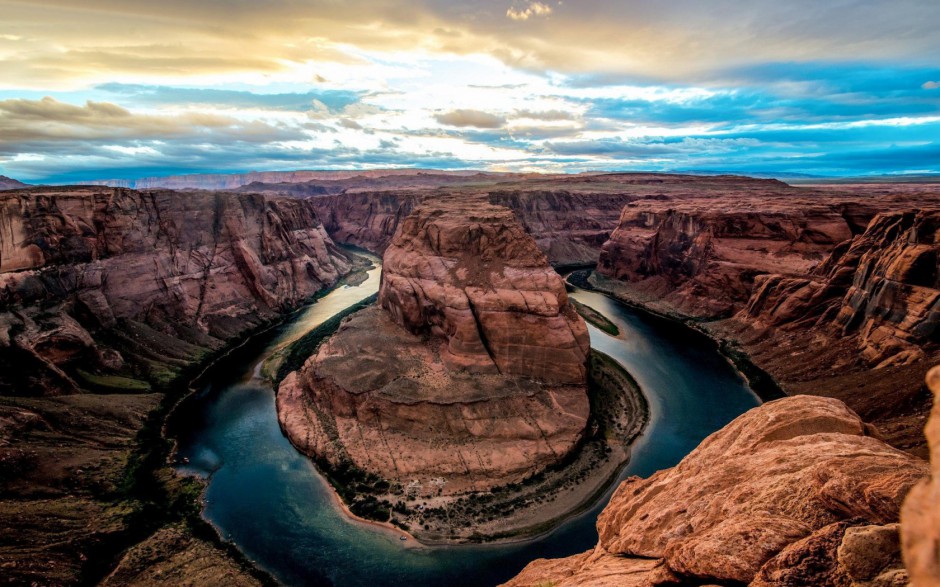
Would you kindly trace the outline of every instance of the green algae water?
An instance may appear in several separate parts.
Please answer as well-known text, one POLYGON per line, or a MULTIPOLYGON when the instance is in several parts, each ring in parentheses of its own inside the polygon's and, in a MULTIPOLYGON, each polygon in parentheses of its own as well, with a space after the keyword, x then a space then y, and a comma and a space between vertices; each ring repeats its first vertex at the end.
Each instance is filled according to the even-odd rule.
MULTIPOLYGON (((259 375, 264 359, 334 315, 377 292, 381 269, 375 268, 359 286, 341 286, 304 310, 290 323, 251 341, 209 371, 208 385, 180 409, 170 426, 179 443, 179 456, 189 460, 179 471, 208 478, 204 516, 253 561, 286 585, 386 586, 415 585, 490 586, 508 580, 535 558, 569 556, 592 548, 597 540, 595 522, 616 484, 589 510, 565 522, 546 536, 520 544, 423 547, 392 533, 348 519, 339 509, 328 485, 306 457, 297 452, 279 430, 272 386, 259 375)), ((634 310, 601 294, 572 288, 572 297, 602 313, 621 330, 617 339, 589 325, 592 346, 620 362, 638 381, 650 404, 650 424, 634 445, 632 458, 620 476, 646 475, 674 465, 708 435, 760 402, 709 339, 683 326, 634 310)))

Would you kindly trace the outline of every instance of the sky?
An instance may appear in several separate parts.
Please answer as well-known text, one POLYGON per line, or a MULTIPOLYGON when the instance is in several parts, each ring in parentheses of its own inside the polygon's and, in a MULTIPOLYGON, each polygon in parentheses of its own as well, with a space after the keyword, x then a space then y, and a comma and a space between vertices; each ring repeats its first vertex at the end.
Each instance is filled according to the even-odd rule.
POLYGON ((350 0, 0 0, 0 174, 31 182, 64 183, 95 179, 269 170, 419 167, 552 172, 608 170, 686 171, 837 176, 940 172, 940 3, 936 0, 464 0, 350 0))

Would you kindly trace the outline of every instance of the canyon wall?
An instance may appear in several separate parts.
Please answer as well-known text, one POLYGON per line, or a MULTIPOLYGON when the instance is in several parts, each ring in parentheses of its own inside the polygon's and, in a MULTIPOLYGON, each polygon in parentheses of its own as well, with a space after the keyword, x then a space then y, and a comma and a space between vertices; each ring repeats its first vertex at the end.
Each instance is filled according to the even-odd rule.
POLYGON ((381 254, 388 246, 400 223, 421 201, 430 203, 453 196, 457 192, 469 202, 488 203, 510 208, 524 229, 535 238, 537 244, 553 265, 592 265, 596 262, 600 249, 616 226, 622 207, 636 197, 621 193, 583 192, 576 190, 553 190, 548 186, 541 189, 476 189, 455 187, 442 190, 378 191, 356 191, 341 194, 309 197, 335 242, 350 244, 381 254))
POLYGON ((728 186, 728 193, 670 195, 633 202, 625 207, 618 226, 601 252, 597 274, 590 280, 596 287, 658 312, 691 321, 725 343, 732 353, 743 353, 789 394, 823 395, 840 399, 867 420, 877 424, 891 444, 925 457, 926 449, 921 431, 930 405, 922 384, 922 372, 940 357, 938 334, 940 284, 938 280, 937 193, 933 186, 885 186, 821 191, 797 189, 752 192, 728 186))
POLYGON ((347 463, 402 486, 436 484, 444 496, 517 482, 560 460, 577 446, 587 422, 586 361, 589 345, 586 326, 570 304, 563 283, 509 209, 481 204, 452 201, 424 204, 403 221, 385 254, 379 306, 350 317, 302 368, 285 379, 278 390, 277 403, 282 425, 295 446, 334 467, 347 463))
POLYGON ((821 263, 804 277, 795 278, 777 274, 762 275, 757 279, 755 293, 737 319, 759 327, 795 328, 802 327, 825 329, 857 340, 860 361, 875 369, 912 363, 925 358, 927 345, 940 341, 938 330, 940 323, 940 211, 880 214, 874 219, 864 233, 840 245, 821 263))
POLYGON ((878 214, 863 233, 838 246, 814 270, 799 276, 770 273, 755 279, 755 290, 746 307, 730 319, 711 326, 714 332, 737 341, 756 363, 769 372, 790 393, 822 394, 842 399, 867 420, 877 424, 891 444, 927 456, 922 430, 931 402, 922 384, 922 373, 940 358, 940 286, 938 271, 940 211, 910 212, 878 214))
POLYGON ((490 203, 507 207, 513 210, 523 227, 535 238, 538 245, 546 254, 553 265, 591 265, 596 264, 600 248, 609 238, 624 206, 637 197, 623 193, 611 193, 569 190, 534 189, 530 190, 505 190, 491 191, 487 197, 490 203))
POLYGON ((15 376, 3 378, 3 393, 20 395, 72 392, 103 381, 97 376, 119 373, 135 380, 166 383, 183 367, 235 337, 293 307, 332 284, 350 269, 350 259, 332 243, 310 204, 300 201, 247 195, 187 194, 100 188, 40 188, 0 195, 0 342, 7 367, 30 365, 29 369, 10 369, 15 376))
POLYGON ((119 554, 135 543, 108 584, 160 579, 204 582, 224 576, 231 584, 258 584, 258 573, 204 536, 196 538, 185 522, 198 514, 198 485, 172 475, 159 424, 167 406, 165 391, 181 392, 177 376, 251 329, 290 311, 349 271, 353 261, 333 244, 309 203, 272 197, 80 187, 21 189, 0 194, 0 418, 0 566, 4 580, 14 584, 66 585, 95 583, 109 573, 119 554))
POLYGON ((838 244, 850 238, 859 227, 846 218, 848 212, 841 204, 821 205, 803 201, 768 202, 763 200, 751 201, 728 197, 681 203, 666 201, 643 201, 624 207, 618 226, 602 249, 597 271, 609 277, 630 282, 639 294, 657 298, 683 314, 705 317, 728 315, 740 308, 749 298, 757 275, 769 273, 804 275, 838 244))
POLYGON ((383 193, 366 192, 362 193, 315 197, 309 199, 310 203, 316 210, 330 236, 337 242, 356 246, 380 255, 384 252, 403 219, 408 216, 422 199, 421 194, 392 192, 383 193))
MULTIPOLYGON (((902 501, 910 488, 928 473, 928 463, 884 444, 874 430, 838 400, 803 396, 772 401, 750 411, 710 436, 674 468, 657 472, 647 479, 631 478, 621 484, 598 519, 599 542, 593 550, 566 559, 534 561, 507 585, 522 587, 550 584, 560 587, 580 585, 629 586, 730 584, 760 587, 906 585, 908 576, 901 560, 898 519, 902 501)), ((935 580, 915 584, 936 585, 935 580)))

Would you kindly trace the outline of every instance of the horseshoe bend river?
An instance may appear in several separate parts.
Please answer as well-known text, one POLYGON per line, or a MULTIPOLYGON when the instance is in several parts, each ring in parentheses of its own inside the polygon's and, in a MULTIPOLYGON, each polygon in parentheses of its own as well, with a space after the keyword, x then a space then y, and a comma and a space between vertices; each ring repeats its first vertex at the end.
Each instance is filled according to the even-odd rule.
MULTIPOLYGON (((286 585, 386 586, 413 585, 491 586, 509 579, 535 558, 568 556, 593 548, 597 540, 596 518, 608 501, 616 483, 588 510, 562 523, 553 532, 531 541, 512 544, 421 547, 394 534, 348 518, 339 508, 331 489, 308 458, 296 451, 279 429, 271 384, 259 375, 263 359, 326 320, 378 291, 381 268, 376 267, 360 285, 339 287, 297 314, 289 323, 254 338, 208 370, 205 386, 174 413, 170 429, 178 442, 178 457, 190 460, 177 470, 207 478, 205 518, 254 562, 286 585)), ((676 464, 708 435, 761 402, 708 338, 686 327, 624 305, 604 295, 570 287, 571 296, 601 313, 620 328, 620 337, 612 337, 588 324, 592 347, 616 359, 639 383, 650 405, 650 423, 633 445, 632 457, 619 477, 644 476, 676 464)))

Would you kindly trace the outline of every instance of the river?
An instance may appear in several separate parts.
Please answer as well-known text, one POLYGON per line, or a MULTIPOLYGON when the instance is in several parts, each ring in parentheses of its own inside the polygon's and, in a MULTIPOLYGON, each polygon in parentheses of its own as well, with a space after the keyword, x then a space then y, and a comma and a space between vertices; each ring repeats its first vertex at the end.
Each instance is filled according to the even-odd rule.
MULTIPOLYGON (((493 585, 510 578, 534 558, 569 556, 593 547, 597 539, 595 521, 614 487, 592 509, 566 522, 544 537, 522 544, 424 548, 348 518, 337 508, 328 485, 306 457, 297 452, 282 434, 277 421, 273 388, 258 374, 264 358, 337 313, 376 292, 381 274, 378 268, 361 285, 340 287, 299 313, 290 323, 258 337, 209 370, 209 384, 178 410, 171 428, 179 443, 179 456, 190 460, 179 471, 208 478, 204 516, 251 559, 285 584, 385 587, 404 585, 493 585)), ((708 338, 685 327, 632 309, 603 295, 573 288, 571 296, 601 312, 622 330, 616 339, 589 325, 592 346, 619 361, 640 384, 650 404, 650 425, 633 446, 633 455, 621 476, 646 475, 675 464, 708 435, 760 402, 708 338)))

